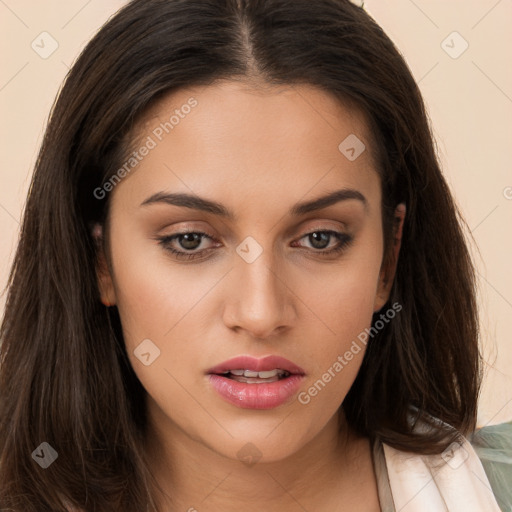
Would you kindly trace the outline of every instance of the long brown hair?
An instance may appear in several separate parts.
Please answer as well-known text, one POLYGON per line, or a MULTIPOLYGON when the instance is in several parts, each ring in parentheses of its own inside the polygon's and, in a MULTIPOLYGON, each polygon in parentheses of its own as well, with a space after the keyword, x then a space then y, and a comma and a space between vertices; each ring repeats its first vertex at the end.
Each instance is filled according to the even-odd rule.
POLYGON ((464 237, 463 224, 439 167, 422 97, 405 61, 384 32, 363 9, 345 0, 133 0, 111 18, 93 38, 73 66, 54 105, 36 165, 26 205, 19 242, 9 280, 5 314, 1 328, 0 377, 0 508, 24 512, 65 511, 64 500, 90 511, 154 510, 150 471, 142 449, 145 425, 145 391, 128 363, 117 308, 107 308, 100 302, 95 270, 97 253, 91 226, 105 221, 110 197, 99 200, 93 192, 119 168, 130 145, 130 134, 142 114, 165 94, 183 87, 210 84, 219 79, 259 80, 269 84, 311 84, 356 107, 368 118, 382 184, 384 234, 389 255, 394 207, 403 201, 407 207, 400 259, 389 302, 402 304, 402 311, 369 341, 362 367, 343 404, 350 424, 363 434, 402 449, 420 453, 440 452, 453 440, 453 432, 431 422, 432 428, 413 435, 410 419, 435 417, 465 433, 474 429, 480 376, 474 272, 464 237), (58 460, 43 470, 30 455, 44 441, 58 452, 58 460))

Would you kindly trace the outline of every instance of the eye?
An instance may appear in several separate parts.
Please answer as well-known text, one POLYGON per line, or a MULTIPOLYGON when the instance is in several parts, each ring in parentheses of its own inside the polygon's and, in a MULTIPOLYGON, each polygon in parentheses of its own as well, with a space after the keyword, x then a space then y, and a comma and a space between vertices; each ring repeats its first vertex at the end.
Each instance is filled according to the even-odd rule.
POLYGON ((314 252, 318 252, 319 255, 329 255, 340 252, 347 248, 353 240, 351 236, 344 233, 331 230, 316 230, 303 236, 300 240, 307 239, 310 244, 314 252), (333 241, 338 243, 337 244, 328 249, 326 249, 333 241))
POLYGON ((213 240, 215 239, 206 233, 197 231, 184 231, 186 232, 177 233, 173 235, 158 238, 159 243, 168 251, 174 255, 178 259, 190 260, 203 257, 205 252, 212 248, 203 248, 199 250, 204 239, 213 240))

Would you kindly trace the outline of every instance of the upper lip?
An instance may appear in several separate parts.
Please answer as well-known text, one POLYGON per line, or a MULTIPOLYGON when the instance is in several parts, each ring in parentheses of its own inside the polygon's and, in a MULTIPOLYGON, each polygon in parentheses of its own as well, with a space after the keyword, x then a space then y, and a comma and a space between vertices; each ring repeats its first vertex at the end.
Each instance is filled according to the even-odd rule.
POLYGON ((218 374, 232 370, 242 369, 260 372, 261 371, 268 371, 276 369, 280 369, 285 370, 291 374, 295 374, 304 375, 305 373, 302 368, 290 361, 280 356, 272 355, 261 358, 257 358, 250 356, 244 355, 242 356, 238 356, 225 361, 207 370, 207 374, 218 374))

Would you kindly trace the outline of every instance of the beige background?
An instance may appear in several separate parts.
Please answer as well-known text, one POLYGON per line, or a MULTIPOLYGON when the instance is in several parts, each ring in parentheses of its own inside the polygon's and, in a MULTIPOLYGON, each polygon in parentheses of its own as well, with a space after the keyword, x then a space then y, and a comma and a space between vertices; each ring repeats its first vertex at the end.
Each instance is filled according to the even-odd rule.
MULTIPOLYGON (((512 5, 511 0, 366 0, 365 7, 394 41, 403 54, 420 86, 427 104, 445 173, 479 248, 479 255, 475 250, 480 280, 480 300, 482 316, 482 340, 486 362, 486 379, 480 404, 479 425, 490 424, 512 419, 512 341, 508 332, 512 315, 512 279, 510 269, 512 210, 512 158, 510 148, 512 137, 512 104, 511 37, 512 5)), ((72 0, 66 1, 0 0, 0 39, 2 62, 0 73, 1 154, 0 221, 0 288, 5 286, 17 239, 21 214, 30 178, 50 107, 61 83, 78 53, 106 19, 126 2, 119 0, 72 0), (34 39, 41 52, 51 49, 52 37, 59 46, 48 58, 44 59, 30 47, 34 39)), ((2 295, 0 305, 2 312, 6 297, 2 295)))

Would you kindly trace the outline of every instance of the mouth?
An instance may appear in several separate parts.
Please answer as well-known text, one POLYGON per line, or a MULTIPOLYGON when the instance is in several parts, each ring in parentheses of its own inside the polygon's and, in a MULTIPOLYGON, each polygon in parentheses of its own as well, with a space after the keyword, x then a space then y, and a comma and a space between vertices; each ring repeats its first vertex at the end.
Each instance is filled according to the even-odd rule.
POLYGON ((210 385, 223 399, 239 408, 252 409, 272 409, 292 400, 293 396, 297 393, 305 375, 304 370, 294 363, 282 357, 272 355, 260 359, 249 356, 239 356, 219 364, 206 372, 210 385))

